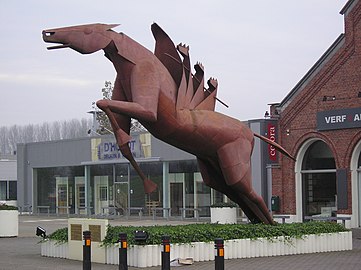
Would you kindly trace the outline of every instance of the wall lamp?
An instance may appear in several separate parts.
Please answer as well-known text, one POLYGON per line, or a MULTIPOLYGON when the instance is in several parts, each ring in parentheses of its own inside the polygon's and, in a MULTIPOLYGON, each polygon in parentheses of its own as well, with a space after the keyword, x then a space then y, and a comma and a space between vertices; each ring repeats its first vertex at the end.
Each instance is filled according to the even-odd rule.
POLYGON ((332 101, 336 100, 336 96, 324 96, 322 100, 323 101, 332 101))
POLYGON ((44 240, 46 237, 46 230, 43 228, 39 226, 36 228, 36 236, 39 236, 43 238, 44 240))

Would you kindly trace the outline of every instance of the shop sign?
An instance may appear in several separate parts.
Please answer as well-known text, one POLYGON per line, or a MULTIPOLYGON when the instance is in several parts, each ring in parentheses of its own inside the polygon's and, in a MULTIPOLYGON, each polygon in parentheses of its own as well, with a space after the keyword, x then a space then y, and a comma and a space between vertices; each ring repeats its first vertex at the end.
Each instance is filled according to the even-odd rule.
POLYGON ((361 107, 359 108, 343 109, 327 111, 317 112, 317 130, 333 130, 338 129, 357 128, 361 128, 361 107))
MULTIPOLYGON (((274 142, 276 141, 276 128, 275 124, 271 123, 268 123, 267 128, 267 135, 268 139, 269 139, 274 142)), ((270 161, 275 162, 277 161, 277 152, 274 146, 268 144, 268 154, 270 161)))
MULTIPOLYGON (((125 159, 121 152, 116 142, 115 138, 106 137, 104 138, 93 138, 91 142, 92 154, 92 161, 102 160, 125 159)), ((150 154, 146 150, 150 146, 146 147, 145 143, 142 143, 143 140, 142 135, 136 135, 132 134, 132 140, 128 144, 133 156, 136 158, 141 158, 148 157, 150 154)))
MULTIPOLYGON (((97 150, 98 159, 101 160, 117 159, 121 159, 124 158, 115 140, 104 140, 98 145, 97 150)), ((134 157, 137 157, 137 153, 135 151, 136 140, 131 140, 128 144, 131 151, 134 157)))

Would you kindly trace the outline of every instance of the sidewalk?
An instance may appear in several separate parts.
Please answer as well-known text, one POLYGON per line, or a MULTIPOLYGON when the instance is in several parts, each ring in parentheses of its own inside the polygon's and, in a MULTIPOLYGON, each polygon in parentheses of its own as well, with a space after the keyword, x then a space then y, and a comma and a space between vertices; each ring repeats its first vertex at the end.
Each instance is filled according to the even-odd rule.
MULTIPOLYGON (((59 217, 33 216, 20 216, 19 227, 19 236, 15 238, 0 238, 0 270, 33 270, 38 269, 81 270, 83 262, 63 259, 43 257, 40 256, 40 245, 37 244, 40 239, 35 236, 35 230, 37 226, 41 226, 46 229, 47 233, 51 233, 57 229, 67 226, 67 219, 59 217)), ((225 269, 229 270, 248 269, 246 270, 257 269, 277 270, 304 269, 332 269, 361 269, 361 229, 353 229, 353 251, 321 253, 304 255, 283 256, 262 258, 242 259, 225 260, 225 269)), ((164 220, 140 220, 135 220, 121 221, 117 220, 109 222, 114 225, 119 224, 140 224, 138 225, 170 224, 164 220)), ((172 269, 190 269, 205 270, 214 269, 214 261, 209 262, 197 262, 190 266, 172 267, 172 269)), ((92 270, 103 269, 118 269, 118 265, 108 265, 92 263, 92 270)), ((148 270, 161 269, 161 266, 148 268, 139 268, 129 267, 129 270, 142 269, 148 270)), ((171 221, 170 223, 177 224, 187 222, 175 221, 171 221)))

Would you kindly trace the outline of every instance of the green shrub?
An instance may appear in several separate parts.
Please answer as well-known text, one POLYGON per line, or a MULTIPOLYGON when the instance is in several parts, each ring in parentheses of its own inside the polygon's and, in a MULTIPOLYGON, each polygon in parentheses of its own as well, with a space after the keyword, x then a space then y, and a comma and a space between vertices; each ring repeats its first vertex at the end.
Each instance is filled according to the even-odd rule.
MULTIPOLYGON (((248 238, 252 239, 263 238, 272 239, 279 236, 285 236, 286 240, 297 238, 302 238, 304 235, 311 234, 332 233, 348 231, 341 224, 330 222, 308 222, 304 223, 281 224, 275 225, 253 224, 195 224, 172 226, 168 225, 164 226, 114 226, 108 225, 106 237, 103 241, 103 245, 107 246, 118 242, 119 237, 119 233, 127 233, 128 245, 134 245, 134 231, 139 230, 145 230, 149 235, 149 239, 142 244, 161 244, 161 238, 164 234, 170 236, 171 243, 211 242, 216 238, 223 238, 224 240, 237 239, 244 239, 248 238)), ((66 242, 68 238, 68 232, 67 227, 56 231, 48 237, 58 242, 66 242)))
POLYGON ((64 228, 58 229, 48 236, 48 239, 56 241, 56 243, 63 243, 68 242, 68 228, 66 227, 64 228))
POLYGON ((257 224, 194 224, 174 226, 152 226, 148 227, 118 226, 108 226, 107 234, 103 242, 104 245, 109 245, 118 242, 118 237, 120 232, 127 233, 128 237, 128 242, 130 245, 135 244, 134 239, 134 230, 143 230, 148 232, 150 238, 143 244, 161 244, 161 238, 164 234, 170 236, 171 243, 211 242, 216 238, 223 238, 224 240, 237 239, 242 239, 251 238, 249 239, 264 238, 271 239, 280 236, 284 236, 288 239, 295 238, 301 238, 307 234, 313 234, 330 233, 348 231, 340 224, 329 222, 309 222, 305 223, 299 223, 271 225, 257 224))
POLYGON ((213 204, 209 207, 214 208, 221 208, 228 207, 233 208, 239 206, 236 203, 232 202, 218 202, 213 204))
POLYGON ((18 207, 5 204, 0 204, 0 210, 18 210, 18 207))

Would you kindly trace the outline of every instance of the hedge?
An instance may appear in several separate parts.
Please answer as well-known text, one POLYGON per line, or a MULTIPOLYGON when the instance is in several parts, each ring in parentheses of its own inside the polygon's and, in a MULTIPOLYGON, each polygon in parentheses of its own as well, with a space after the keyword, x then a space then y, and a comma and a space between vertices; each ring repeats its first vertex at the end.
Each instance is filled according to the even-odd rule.
MULTIPOLYGON (((143 244, 147 245, 154 244, 161 244, 161 238, 164 234, 170 236, 171 243, 211 242, 216 238, 223 238, 224 240, 237 239, 242 239, 251 238, 249 239, 263 238, 272 239, 279 236, 285 236, 285 239, 301 238, 305 235, 312 234, 332 233, 349 231, 340 224, 332 222, 308 222, 304 223, 279 224, 275 225, 253 224, 195 224, 172 226, 168 225, 162 226, 114 226, 108 225, 106 236, 102 244, 106 246, 111 245, 118 242, 119 237, 119 233, 127 233, 128 238, 128 242, 131 246, 135 244, 134 237, 134 231, 138 230, 147 232, 149 236, 147 240, 143 244)), ((68 242, 68 232, 67 228, 62 228, 49 235, 49 238, 58 242, 68 242)))

